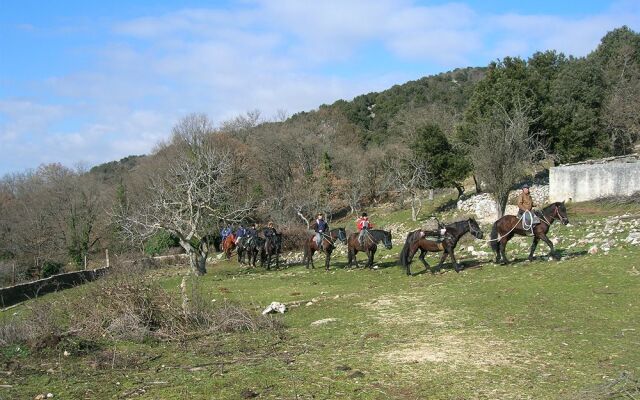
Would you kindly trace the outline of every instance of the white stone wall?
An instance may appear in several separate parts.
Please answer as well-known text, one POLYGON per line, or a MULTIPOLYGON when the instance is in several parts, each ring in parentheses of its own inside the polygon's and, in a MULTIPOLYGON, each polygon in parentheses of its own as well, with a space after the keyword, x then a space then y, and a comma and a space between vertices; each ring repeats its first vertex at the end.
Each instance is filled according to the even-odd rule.
POLYGON ((550 201, 572 201, 576 202, 585 201, 611 196, 628 196, 640 190, 640 162, 612 162, 610 163, 569 165, 551 168, 549 177, 550 183, 550 201))

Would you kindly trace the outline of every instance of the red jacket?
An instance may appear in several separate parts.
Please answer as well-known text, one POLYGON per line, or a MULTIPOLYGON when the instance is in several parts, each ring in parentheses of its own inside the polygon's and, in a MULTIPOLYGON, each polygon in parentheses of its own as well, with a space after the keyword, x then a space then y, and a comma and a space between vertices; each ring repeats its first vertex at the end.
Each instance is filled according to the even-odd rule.
POLYGON ((356 220, 357 225, 357 229, 360 231, 365 228, 369 229, 373 228, 373 224, 370 223, 368 217, 361 217, 356 220))

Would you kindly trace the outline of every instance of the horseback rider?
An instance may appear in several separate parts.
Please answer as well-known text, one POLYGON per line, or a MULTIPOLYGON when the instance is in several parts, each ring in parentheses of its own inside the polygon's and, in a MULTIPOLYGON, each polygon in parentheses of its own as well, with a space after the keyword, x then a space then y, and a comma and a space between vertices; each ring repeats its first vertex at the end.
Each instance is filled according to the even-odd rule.
POLYGON ((225 240, 232 232, 232 228, 227 224, 221 231, 222 242, 223 244, 225 240))
POLYGON ((235 235, 236 237, 236 244, 238 244, 242 238, 246 236, 247 234, 247 229, 245 229, 243 224, 241 223, 236 231, 235 235))
POLYGON ((534 205, 533 200, 531 196, 528 184, 524 184, 522 188, 522 193, 518 196, 517 201, 517 205, 519 209, 517 214, 518 218, 524 218, 526 224, 534 225, 539 223, 539 218, 534 214, 533 209, 534 205))
POLYGON ((361 247, 363 247, 365 238, 367 233, 373 226, 370 222, 368 216, 366 212, 363 212, 360 217, 356 220, 357 228, 359 232, 358 241, 361 247))
POLYGON ((246 229, 247 245, 250 245, 254 240, 257 235, 257 224, 253 222, 250 227, 246 229))
POLYGON ((329 227, 328 223, 324 219, 323 213, 318 213, 315 222, 314 220, 313 228, 315 232, 315 240, 318 248, 322 248, 322 236, 329 231, 329 227))
POLYGON ((272 221, 269 221, 269 222, 267 226, 264 230, 263 233, 266 239, 267 238, 277 235, 276 234, 276 230, 272 221))

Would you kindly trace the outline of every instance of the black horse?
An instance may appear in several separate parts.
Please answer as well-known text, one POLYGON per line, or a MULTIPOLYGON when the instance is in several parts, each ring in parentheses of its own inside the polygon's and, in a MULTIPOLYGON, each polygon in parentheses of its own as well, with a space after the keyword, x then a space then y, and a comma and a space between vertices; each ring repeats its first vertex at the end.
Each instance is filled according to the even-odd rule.
POLYGON ((264 266, 265 262, 268 271, 271 267, 272 259, 274 255, 275 257, 276 268, 280 267, 279 266, 279 256, 281 252, 282 246, 282 233, 274 233, 266 237, 263 245, 261 251, 261 266, 264 266))
POLYGON ((251 266, 256 267, 256 263, 259 255, 263 250, 265 242, 265 239, 255 234, 256 235, 246 237, 244 240, 243 249, 243 254, 246 253, 247 257, 247 263, 251 266))
POLYGON ((321 251, 325 253, 325 266, 326 270, 329 270, 331 255, 336 246, 335 245, 336 241, 339 241, 346 245, 347 239, 345 228, 337 228, 330 230, 329 234, 322 234, 322 242, 319 248, 316 239, 316 234, 312 235, 305 240, 304 247, 304 258, 306 262, 306 268, 309 268, 311 262, 311 268, 315 268, 313 261, 313 256, 316 251, 321 251))
POLYGON ((359 234, 358 232, 350 234, 347 241, 348 249, 348 265, 351 266, 354 262, 356 267, 359 267, 356 256, 359 251, 367 252, 368 256, 366 267, 372 268, 375 253, 377 250, 377 244, 382 241, 386 249, 392 249, 392 241, 391 232, 377 229, 370 229, 365 233, 365 237, 362 246, 358 239, 359 234))
POLYGON ((496 263, 502 263, 506 264, 509 262, 505 253, 505 248, 508 241, 515 235, 525 236, 532 233, 533 235, 533 241, 530 249, 529 260, 533 260, 533 256, 539 240, 543 241, 549 246, 550 250, 549 255, 556 259, 559 258, 554 249, 553 243, 548 239, 547 234, 553 222, 557 219, 566 226, 569 222, 564 201, 552 203, 543 209, 539 215, 540 219, 540 223, 532 227, 532 229, 527 229, 522 225, 524 220, 512 215, 505 215, 494 223, 491 232, 491 246, 496 255, 496 263))
POLYGON ((483 239, 483 234, 477 222, 472 218, 456 222, 444 226, 445 230, 445 234, 442 242, 425 239, 425 237, 434 233, 421 230, 412 231, 408 234, 404 246, 400 253, 400 264, 405 267, 407 275, 411 275, 410 265, 415 254, 419 249, 421 252, 419 258, 425 268, 430 268, 425 259, 426 252, 435 252, 442 251, 442 255, 436 271, 440 270, 444 261, 447 256, 451 256, 456 272, 459 272, 461 269, 455 258, 454 250, 460 238, 467 233, 471 233, 476 239, 483 239))
POLYGON ((249 236, 244 236, 237 239, 236 248, 239 263, 241 264, 245 264, 246 262, 245 258, 248 258, 249 252, 249 236))

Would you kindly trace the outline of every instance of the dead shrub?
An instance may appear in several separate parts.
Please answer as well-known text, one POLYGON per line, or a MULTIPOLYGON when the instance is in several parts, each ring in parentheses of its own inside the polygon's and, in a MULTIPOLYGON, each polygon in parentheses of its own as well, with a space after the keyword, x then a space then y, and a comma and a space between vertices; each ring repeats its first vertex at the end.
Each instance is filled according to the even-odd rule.
POLYGON ((186 300, 177 294, 168 292, 156 283, 150 283, 141 276, 115 272, 89 285, 85 295, 55 304, 55 308, 49 303, 40 302, 31 307, 28 313, 18 318, 9 319, 0 323, 0 345, 27 343, 35 350, 55 347, 64 341, 66 347, 88 349, 101 347, 95 344, 108 340, 123 340, 137 342, 148 340, 184 340, 197 333, 255 331, 267 329, 281 330, 283 326, 279 319, 260 315, 240 305, 228 302, 213 303, 207 299, 197 279, 194 279, 186 300))

